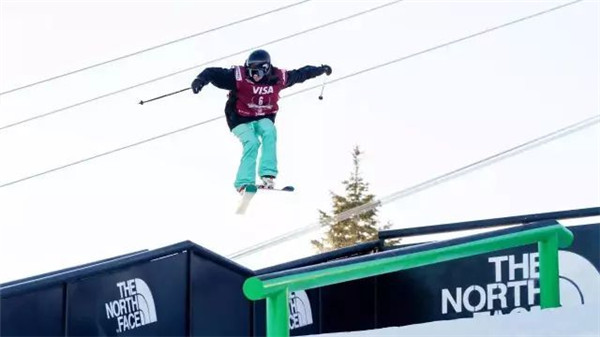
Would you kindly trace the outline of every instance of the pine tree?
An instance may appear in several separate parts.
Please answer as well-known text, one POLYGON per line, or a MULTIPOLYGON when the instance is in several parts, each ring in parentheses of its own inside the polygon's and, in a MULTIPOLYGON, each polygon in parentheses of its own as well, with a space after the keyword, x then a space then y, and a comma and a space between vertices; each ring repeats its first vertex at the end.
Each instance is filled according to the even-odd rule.
MULTIPOLYGON (((378 231, 377 206, 367 211, 331 225, 325 235, 321 240, 312 240, 311 243, 321 252, 329 251, 367 241, 376 240, 378 237, 378 231)), ((362 177, 360 171, 360 157, 363 153, 358 146, 355 146, 352 153, 353 161, 353 169, 349 179, 341 182, 345 187, 346 195, 342 196, 331 192, 332 198, 332 208, 333 216, 319 209, 319 222, 324 225, 330 223, 334 216, 346 211, 375 200, 375 195, 368 193, 369 184, 362 177)), ((389 228, 391 224, 386 224, 383 229, 389 228)))

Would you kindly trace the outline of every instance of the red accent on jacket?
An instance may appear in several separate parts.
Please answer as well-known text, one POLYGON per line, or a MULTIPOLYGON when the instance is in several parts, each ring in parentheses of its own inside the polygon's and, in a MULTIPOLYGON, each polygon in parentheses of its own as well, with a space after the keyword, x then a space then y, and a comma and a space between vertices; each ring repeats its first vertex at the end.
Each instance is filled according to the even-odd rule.
POLYGON ((279 92, 284 88, 286 81, 286 70, 274 69, 278 81, 272 85, 259 84, 254 82, 246 76, 246 68, 241 66, 236 66, 235 71, 237 95, 236 109, 238 114, 242 116, 251 117, 263 116, 270 114, 275 114, 279 111, 277 103, 279 98, 279 92))

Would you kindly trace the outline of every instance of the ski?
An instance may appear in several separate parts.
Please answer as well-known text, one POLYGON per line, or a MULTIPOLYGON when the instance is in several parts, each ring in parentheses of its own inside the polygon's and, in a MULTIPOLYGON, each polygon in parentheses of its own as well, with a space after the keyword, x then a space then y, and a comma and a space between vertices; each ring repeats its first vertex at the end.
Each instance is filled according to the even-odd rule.
POLYGON ((292 186, 286 186, 282 188, 265 188, 260 185, 248 185, 245 189, 235 214, 244 215, 252 199, 258 190, 269 191, 292 192, 296 189, 292 186))
POLYGON ((261 185, 259 185, 257 186, 259 190, 274 191, 279 191, 292 192, 296 189, 292 186, 286 186, 282 188, 266 188, 261 185))
POLYGON ((240 214, 241 215, 245 213, 247 209, 250 202, 256 193, 258 189, 256 185, 247 185, 245 189, 240 202, 236 211, 236 214, 240 214))

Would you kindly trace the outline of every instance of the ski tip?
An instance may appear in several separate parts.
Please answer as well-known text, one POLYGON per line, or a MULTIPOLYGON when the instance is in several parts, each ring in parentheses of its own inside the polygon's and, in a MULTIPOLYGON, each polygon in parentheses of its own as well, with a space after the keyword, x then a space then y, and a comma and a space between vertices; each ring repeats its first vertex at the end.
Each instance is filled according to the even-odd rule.
POLYGON ((282 188, 283 191, 287 191, 292 192, 296 189, 292 186, 286 186, 282 188))

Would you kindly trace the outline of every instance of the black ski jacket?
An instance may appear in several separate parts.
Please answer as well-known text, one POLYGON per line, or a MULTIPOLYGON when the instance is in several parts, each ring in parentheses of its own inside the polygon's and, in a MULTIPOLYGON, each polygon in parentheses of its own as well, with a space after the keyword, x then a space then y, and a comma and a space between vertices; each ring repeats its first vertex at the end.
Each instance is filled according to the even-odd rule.
MULTIPOLYGON (((211 67, 203 70, 197 77, 202 79, 205 83, 211 83, 217 87, 222 89, 229 90, 229 97, 226 103, 225 109, 225 113, 228 125, 231 130, 240 124, 258 120, 264 118, 268 118, 275 122, 276 114, 269 114, 264 116, 250 117, 241 116, 237 113, 236 106, 236 100, 237 102, 235 71, 234 67, 229 69, 216 67, 211 67)), ((322 75, 325 71, 324 67, 305 66, 301 68, 287 71, 287 78, 284 88, 290 87, 295 84, 304 82, 306 80, 322 75)), ((265 76, 258 84, 270 85, 276 83, 278 78, 274 76, 265 76)), ((276 71, 271 71, 272 75, 276 71)))

